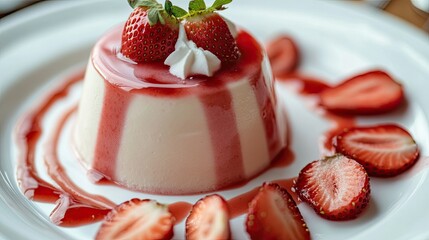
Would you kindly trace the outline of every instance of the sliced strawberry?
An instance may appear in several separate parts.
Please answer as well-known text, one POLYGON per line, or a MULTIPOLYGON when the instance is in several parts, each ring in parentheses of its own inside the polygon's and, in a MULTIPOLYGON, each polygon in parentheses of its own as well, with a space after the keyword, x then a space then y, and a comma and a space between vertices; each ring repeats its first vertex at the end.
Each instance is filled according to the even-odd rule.
POLYGON ((105 220, 97 233, 96 238, 101 240, 112 239, 171 239, 173 236, 173 230, 175 219, 169 211, 167 206, 160 204, 153 200, 148 200, 132 199, 119 205, 108 214, 105 220))
POLYGON ((221 196, 214 194, 205 197, 199 200, 193 207, 190 214, 186 220, 186 239, 192 240, 193 239, 230 239, 229 213, 228 206, 225 200, 221 196))
POLYGON ((294 40, 290 36, 284 35, 276 38, 270 41, 267 45, 267 53, 270 60, 271 65, 273 72, 276 77, 280 77, 289 74, 295 70, 299 64, 300 54, 297 46, 294 40))
POLYGON ((304 220, 295 202, 286 190, 275 183, 264 183, 259 192, 252 201, 249 206, 249 210, 246 221, 246 229, 252 239, 292 239, 296 240, 305 239, 310 239, 310 233, 304 220))
MULTIPOLYGON (((179 26, 176 20, 168 15, 162 8, 158 9, 156 3, 151 3, 154 5, 144 6, 138 5, 131 14, 125 24, 122 36, 121 54, 138 63, 160 61, 164 61, 168 55, 174 51, 175 46, 178 36, 178 32, 179 26), (158 13, 149 15, 149 11, 158 13)), ((152 1, 146 1, 150 3, 152 1)))
POLYGON ((390 124, 367 127, 358 127, 346 130, 338 135, 334 141, 336 151, 356 160, 364 166, 370 176, 387 177, 398 175, 408 169, 417 161, 419 154, 419 150, 417 145, 412 136, 404 129, 396 125, 390 124))
POLYGON ((236 41, 232 35, 225 20, 218 14, 213 12, 209 12, 189 17, 184 24, 188 39, 193 41, 197 46, 209 51, 218 57, 222 63, 231 62, 238 60, 241 54, 238 48, 236 41))
POLYGON ((404 98, 402 86, 386 73, 382 71, 372 71, 353 77, 347 80, 333 88, 325 90, 320 96, 322 106, 331 111, 344 114, 377 114, 387 112, 392 110, 400 105, 404 98))
POLYGON ((357 162, 342 155, 338 154, 324 159, 312 162, 302 169, 297 179, 295 187, 300 198, 311 205, 314 210, 321 216, 327 219, 334 220, 346 220, 355 218, 367 205, 369 201, 370 191, 370 187, 369 178, 363 166, 357 162))

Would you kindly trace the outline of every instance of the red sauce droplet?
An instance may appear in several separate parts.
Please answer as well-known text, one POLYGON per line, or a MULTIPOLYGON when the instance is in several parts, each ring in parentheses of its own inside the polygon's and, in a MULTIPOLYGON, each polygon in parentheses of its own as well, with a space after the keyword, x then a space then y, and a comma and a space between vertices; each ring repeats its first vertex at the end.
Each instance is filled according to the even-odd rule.
POLYGON ((292 164, 295 159, 295 155, 292 150, 288 147, 286 147, 274 160, 271 165, 271 167, 276 168, 284 168, 292 164))
POLYGON ((306 76, 306 75, 295 72, 291 73, 276 75, 276 80, 286 82, 293 82, 291 81, 297 82, 300 84, 299 93, 305 95, 315 94, 319 94, 325 90, 331 88, 333 88, 324 81, 314 77, 306 76))
POLYGON ((325 155, 330 155, 334 153, 335 151, 333 144, 333 142, 336 136, 343 131, 348 128, 352 128, 356 126, 356 121, 355 117, 335 114, 327 111, 323 113, 324 117, 329 120, 333 123, 333 127, 332 127, 326 132, 322 138, 322 142, 321 151, 325 153, 325 155))
POLYGON ((56 201, 56 206, 50 215, 51 221, 55 224, 65 227, 74 227, 92 223, 98 221, 102 220, 111 210, 110 209, 98 208, 92 207, 75 201, 74 199, 67 195, 61 195, 57 202, 56 201))
POLYGON ((259 191, 259 187, 258 187, 246 192, 241 194, 227 201, 230 211, 230 217, 231 219, 239 216, 246 213, 248 209, 249 204, 259 191))
POLYGON ((273 182, 278 184, 287 190, 288 192, 292 197, 296 203, 297 204, 301 203, 302 202, 299 198, 294 187, 297 177, 292 177, 294 178, 275 180, 271 182, 273 182))
POLYGON ((187 217, 191 210, 193 205, 189 203, 185 202, 174 202, 176 203, 169 204, 168 207, 169 210, 172 214, 175 217, 176 221, 175 223, 177 224, 184 220, 187 217))

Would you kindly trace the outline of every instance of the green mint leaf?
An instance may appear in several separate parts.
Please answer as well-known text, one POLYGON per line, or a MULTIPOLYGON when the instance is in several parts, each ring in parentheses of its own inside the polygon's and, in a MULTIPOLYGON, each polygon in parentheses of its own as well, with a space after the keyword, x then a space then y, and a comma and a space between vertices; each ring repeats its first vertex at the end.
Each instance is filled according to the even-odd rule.
POLYGON ((172 9, 173 5, 171 1, 170 0, 166 0, 164 6, 164 8, 167 14, 171 16, 172 14, 172 9))
POLYGON ((215 0, 215 1, 211 7, 209 8, 217 10, 221 10, 226 9, 222 6, 228 4, 232 2, 232 0, 215 0))
POLYGON ((159 12, 158 10, 154 8, 150 8, 147 13, 148 18, 149 22, 149 23, 151 26, 157 23, 159 19, 159 12))
POLYGON ((177 18, 183 17, 183 16, 187 15, 187 11, 177 6, 172 6, 172 14, 177 18))
POLYGON ((189 7, 188 7, 190 12, 197 11, 205 10, 206 8, 206 6, 204 0, 191 0, 189 3, 189 7))

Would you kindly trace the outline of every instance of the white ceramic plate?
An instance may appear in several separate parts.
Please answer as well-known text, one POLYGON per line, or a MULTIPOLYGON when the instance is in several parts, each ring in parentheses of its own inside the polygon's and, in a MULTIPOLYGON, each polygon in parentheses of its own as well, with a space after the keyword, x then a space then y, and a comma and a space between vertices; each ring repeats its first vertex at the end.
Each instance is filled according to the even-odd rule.
MULTIPOLYGON (((93 44, 109 28, 125 20, 131 10, 125 1, 51 1, 43 2, 5 18, 0 23, 0 208, 0 239, 92 239, 100 223, 77 228, 60 228, 50 223, 48 216, 54 205, 36 203, 26 200, 18 189, 15 176, 15 163, 16 153, 11 136, 18 117, 64 76, 78 68, 83 68, 93 44)), ((224 14, 248 29, 262 41, 281 33, 291 34, 297 41, 303 53, 303 63, 300 68, 305 72, 335 82, 357 73, 374 68, 384 68, 404 84, 408 101, 407 106, 388 115, 358 119, 361 124, 392 121, 404 125, 413 135, 420 146, 422 156, 429 156, 429 104, 427 92, 429 88, 429 37, 410 26, 370 8, 337 1, 271 1, 260 4, 258 0, 236 0, 224 14)), ((427 205, 429 198, 429 183, 427 167, 429 159, 421 159, 414 169, 393 179, 371 179, 372 194, 369 208, 355 221, 335 222, 321 219, 305 204, 298 205, 308 224, 314 239, 429 239, 429 209, 427 205)), ((278 89, 289 113, 292 135, 292 148, 297 159, 287 168, 270 170, 239 189, 220 192, 227 199, 260 185, 263 181, 296 176, 301 168, 310 161, 319 158, 319 139, 330 123, 308 109, 302 98, 280 85, 278 89)), ((75 160, 65 137, 60 146, 60 153, 65 156, 63 162, 73 179, 86 189, 95 193, 100 193, 119 203, 133 197, 149 197, 165 203, 176 201, 188 201, 193 203, 202 196, 157 196, 131 192, 115 187, 90 185, 75 160)), ((247 238, 243 226, 244 220, 243 216, 231 221, 234 239, 247 238)), ((70 100, 56 107, 46 124, 55 120, 56 114, 78 97, 80 90, 77 86, 70 100)), ((183 239, 184 223, 175 227, 175 238, 183 239)), ((40 173, 44 173, 43 164, 39 164, 40 173)))

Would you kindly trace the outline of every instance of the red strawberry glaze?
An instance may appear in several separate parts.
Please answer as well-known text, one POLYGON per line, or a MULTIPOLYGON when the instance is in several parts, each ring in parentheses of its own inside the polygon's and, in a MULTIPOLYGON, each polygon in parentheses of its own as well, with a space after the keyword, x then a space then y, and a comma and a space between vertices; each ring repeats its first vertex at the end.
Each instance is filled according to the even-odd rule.
POLYGON ((87 204, 83 204, 74 200, 68 195, 60 195, 60 197, 57 201, 56 205, 50 215, 50 218, 53 223, 65 227, 73 227, 80 226, 93 223, 102 220, 112 209, 101 209, 90 206, 87 204))
POLYGON ((227 91, 223 91, 218 93, 205 96, 202 96, 201 101, 205 106, 204 110, 207 117, 208 124, 211 132, 211 136, 216 162, 215 166, 218 186, 227 186, 228 183, 240 181, 245 179, 244 168, 242 160, 241 147, 240 141, 236 124, 235 114, 232 110, 232 99, 231 94, 227 91), (222 112, 217 111, 213 106, 222 106, 222 112), (229 174, 232 170, 236 174, 229 174), (234 179, 227 177, 233 175, 234 179), (231 141, 225 141, 225 139, 229 139, 231 141), (227 124, 218 124, 220 123, 229 123, 227 124))
POLYGON ((55 202, 58 198, 62 191, 56 188, 39 177, 35 165, 35 157, 36 145, 42 134, 43 130, 41 122, 45 115, 50 109, 52 105, 66 96, 71 86, 83 78, 83 71, 72 75, 43 99, 40 104, 23 116, 16 127, 14 134, 16 143, 19 150, 17 162, 17 180, 21 190, 27 198, 43 202, 55 202))
POLYGON ((296 72, 292 72, 294 73, 281 74, 275 75, 276 79, 276 80, 284 82, 293 81, 298 82, 300 85, 299 93, 303 95, 319 94, 320 93, 327 89, 332 88, 332 87, 322 80, 314 77, 307 76, 303 74, 296 72))
POLYGON ((123 129, 122 126, 125 120, 126 113, 129 105, 130 99, 127 92, 117 88, 106 82, 105 84, 105 95, 103 108, 101 114, 101 120, 99 124, 99 128, 94 158, 96 159, 92 167, 98 171, 103 173, 108 176, 114 176, 115 170, 115 160, 118 153, 123 129))
POLYGON ((43 132, 42 122, 46 114, 55 103, 66 97, 71 87, 77 82, 83 78, 83 70, 67 78, 62 84, 55 89, 37 106, 26 114, 23 117, 15 129, 15 137, 18 149, 19 150, 17 164, 17 179, 21 190, 27 198, 37 201, 54 203, 56 201, 57 206, 50 215, 54 223, 65 226, 76 226, 100 220, 115 204, 100 196, 89 194, 78 187, 70 180, 60 164, 56 154, 56 148, 58 143, 59 135, 63 126, 73 109, 66 112, 53 132, 45 146, 44 153, 47 166, 50 170, 50 175, 60 187, 55 187, 44 180, 39 176, 35 166, 35 156, 36 146, 43 132))
POLYGON ((189 213, 192 208, 193 204, 185 202, 176 202, 168 205, 168 208, 171 213, 175 218, 175 224, 179 224, 182 221, 187 217, 189 213))
MULTIPOLYGON (((121 27, 117 27, 103 37, 94 48, 91 61, 97 71, 106 79, 104 103, 102 110, 93 165, 91 167, 111 180, 115 180, 116 159, 119 149, 123 123, 127 112, 128 103, 135 94, 141 94, 169 98, 179 98, 191 95, 197 95, 203 105, 211 136, 216 163, 217 188, 226 187, 228 183, 241 181, 246 179, 241 152, 241 145, 238 133, 236 118, 232 105, 232 98, 227 84, 241 80, 243 76, 252 76, 250 83, 255 92, 264 126, 271 159, 275 157, 281 148, 278 133, 275 112, 275 104, 267 92, 273 90, 273 86, 267 86, 264 75, 260 69, 263 58, 261 47, 252 36, 242 30, 236 38, 238 46, 242 54, 240 59, 237 63, 225 66, 212 77, 196 76, 184 81, 170 74, 167 66, 160 63, 146 63, 134 64, 120 56, 117 51, 120 45, 120 39, 121 27), (229 161, 226 169, 225 161, 229 161), (225 139, 232 139, 226 142, 225 139)), ((156 189, 146 191, 157 193, 156 189)))
POLYGON ((40 138, 43 131, 41 124, 43 118, 53 104, 65 97, 68 92, 71 85, 83 78, 83 72, 79 72, 65 80, 58 88, 54 90, 43 99, 40 104, 23 116, 17 125, 14 134, 16 143, 19 150, 17 162, 17 180, 21 190, 27 198, 43 202, 55 202, 59 197, 62 191, 56 188, 39 177, 35 164, 35 157, 36 145, 40 138))
POLYGON ((356 125, 356 119, 355 117, 339 115, 331 113, 327 111, 323 113, 323 116, 327 119, 331 121, 333 126, 327 131, 325 133, 323 137, 322 138, 322 142, 320 148, 325 154, 326 155, 331 155, 336 152, 333 146, 333 139, 340 133, 345 129, 355 127, 356 125))
POLYGON ((75 105, 74 107, 66 111, 60 119, 57 124, 54 128, 44 145, 44 159, 48 174, 59 186, 63 191, 72 196, 73 196, 74 200, 80 203, 84 203, 94 207, 103 209, 104 210, 108 210, 116 205, 116 204, 107 199, 103 197, 87 193, 74 184, 72 180, 68 177, 66 172, 59 160, 57 152, 57 149, 62 130, 69 117, 74 113, 77 107, 75 105))

